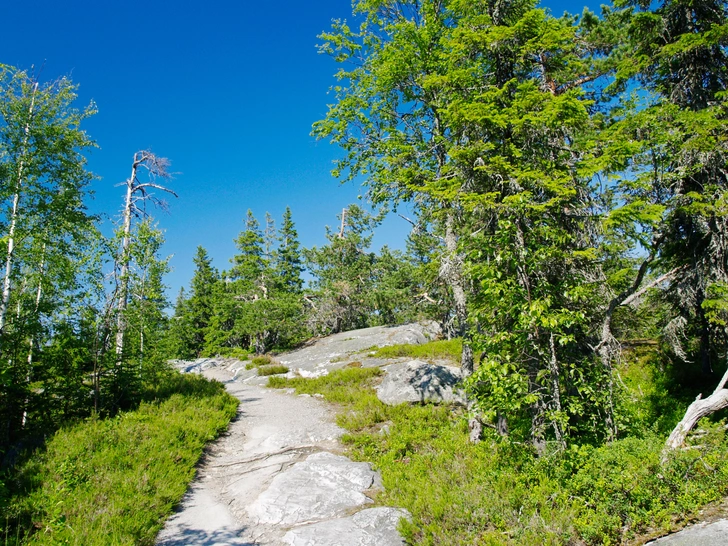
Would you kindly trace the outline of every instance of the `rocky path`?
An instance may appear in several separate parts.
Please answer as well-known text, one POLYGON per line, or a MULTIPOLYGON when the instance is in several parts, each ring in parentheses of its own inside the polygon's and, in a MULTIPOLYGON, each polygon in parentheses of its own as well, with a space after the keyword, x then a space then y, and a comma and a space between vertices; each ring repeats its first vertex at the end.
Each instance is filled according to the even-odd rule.
POLYGON ((241 400, 239 415, 226 434, 213 448, 200 469, 197 478, 183 501, 181 510, 172 516, 158 538, 158 545, 265 545, 269 544, 304 545, 402 545, 395 527, 403 512, 390 508, 368 508, 373 502, 370 497, 381 488, 380 478, 367 463, 356 463, 341 455, 338 439, 343 431, 333 423, 331 411, 323 402, 313 397, 303 397, 233 381, 227 371, 212 370, 204 372, 207 376, 224 381, 229 391, 241 400))
MULTIPOLYGON (((198 476, 186 494, 179 511, 170 518, 156 540, 159 546, 203 545, 380 546, 400 546, 403 542, 396 529, 399 519, 406 516, 405 511, 386 507, 373 507, 372 497, 382 488, 380 476, 366 463, 356 463, 343 456, 339 439, 343 431, 335 423, 331 407, 315 397, 301 396, 262 387, 263 381, 234 363, 204 365, 199 362, 190 364, 187 371, 199 371, 208 377, 224 382, 229 392, 241 400, 238 417, 231 425, 226 435, 215 443, 198 471, 198 476)), ((279 358, 299 375, 319 375, 346 362, 342 357, 372 346, 425 340, 421 326, 396 329, 368 330, 360 337, 353 331, 279 358)))

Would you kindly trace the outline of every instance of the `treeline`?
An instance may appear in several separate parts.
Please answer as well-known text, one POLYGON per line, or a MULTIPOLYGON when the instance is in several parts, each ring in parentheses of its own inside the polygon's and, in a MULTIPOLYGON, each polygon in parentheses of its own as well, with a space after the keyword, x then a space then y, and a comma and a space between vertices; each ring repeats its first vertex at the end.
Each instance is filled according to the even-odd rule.
POLYGON ((204 247, 198 247, 194 260, 195 270, 189 290, 180 290, 167 337, 170 355, 181 359, 220 355, 236 356, 291 348, 311 337, 377 325, 399 324, 427 318, 450 324, 452 303, 444 284, 437 274, 437 256, 444 251, 441 238, 425 230, 409 235, 405 252, 384 247, 377 253, 371 249, 373 233, 384 215, 373 215, 353 203, 341 212, 338 229, 326 228, 327 243, 321 247, 301 248, 290 209, 286 209, 278 230, 273 218, 267 213, 263 229, 250 210, 245 220, 245 229, 234 239, 238 251, 230 260, 231 268, 218 273, 204 247))
POLYGON ((133 174, 126 182, 127 194, 115 233, 109 239, 100 233, 100 218, 89 213, 86 204, 94 175, 87 170, 85 154, 96 146, 83 129, 82 123, 97 111, 93 103, 82 109, 75 108, 76 87, 66 78, 43 84, 25 71, 0 65, 0 255, 2 259, 0 314, 0 459, 7 455, 9 463, 28 439, 39 439, 68 420, 92 414, 112 415, 139 402, 146 385, 164 370, 165 357, 161 343, 166 324, 164 275, 169 269, 167 261, 159 256, 164 237, 142 205, 147 201, 164 205, 157 197, 168 190, 158 183, 167 176, 167 161, 145 150, 133 157, 133 174))
POLYGON ((699 415, 728 406, 725 371, 728 315, 728 192, 727 155, 728 9, 724 0, 616 1, 600 13, 555 16, 535 0, 439 0, 391 2, 361 0, 354 3, 354 26, 339 20, 321 36, 320 50, 340 63, 335 101, 325 118, 314 125, 314 135, 336 142, 345 153, 333 173, 349 181, 363 177, 374 202, 392 204, 408 201, 443 234, 447 252, 442 255, 439 275, 448 282, 459 334, 465 339, 462 362, 471 399, 482 421, 544 453, 548 446, 563 448, 571 441, 607 441, 629 433, 629 423, 619 410, 620 386, 616 368, 622 359, 622 339, 647 335, 661 338, 666 359, 662 378, 702 391, 717 385, 716 396, 692 413, 699 415))

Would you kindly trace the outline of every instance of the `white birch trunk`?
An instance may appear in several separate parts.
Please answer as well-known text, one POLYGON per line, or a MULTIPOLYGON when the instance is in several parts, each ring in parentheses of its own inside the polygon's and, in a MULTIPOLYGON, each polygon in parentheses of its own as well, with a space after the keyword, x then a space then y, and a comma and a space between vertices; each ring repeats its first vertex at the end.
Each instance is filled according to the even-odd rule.
POLYGON ((36 93, 39 85, 36 83, 33 88, 28 120, 24 128, 23 147, 22 145, 18 171, 16 189, 13 201, 13 206, 8 235, 8 242, 3 285, 2 298, 0 301, 0 333, 4 330, 6 323, 6 318, 11 292, 11 279, 15 247, 15 239, 23 178, 25 156, 29 139, 31 119, 34 111, 36 93))
MULTIPOLYGON (((41 261, 39 269, 39 278, 36 293, 34 308, 34 313, 37 316, 42 295, 42 286, 45 264, 46 243, 44 243, 42 249, 41 261)), ((27 367, 26 382, 29 386, 31 382, 32 376, 32 368, 34 349, 34 338, 32 334, 29 338, 29 347, 27 361, 27 367)), ((29 402, 29 398, 26 397, 21 422, 21 427, 24 428, 27 421, 27 409, 29 402)))

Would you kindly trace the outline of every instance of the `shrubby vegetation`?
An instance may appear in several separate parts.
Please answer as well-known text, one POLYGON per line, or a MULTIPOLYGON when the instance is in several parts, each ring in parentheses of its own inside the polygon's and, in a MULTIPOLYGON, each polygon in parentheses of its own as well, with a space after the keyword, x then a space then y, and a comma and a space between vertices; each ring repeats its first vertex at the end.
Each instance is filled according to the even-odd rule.
POLYGON ((378 503, 406 508, 412 515, 412 521, 400 524, 410 544, 621 544, 635 538, 660 535, 695 516, 705 504, 722 499, 728 492, 728 444, 723 426, 703 423, 702 436, 693 443, 693 448, 672 454, 664 465, 660 459, 665 434, 674 421, 653 427, 652 417, 668 399, 640 365, 631 368, 629 395, 634 428, 642 433, 601 446, 585 444, 535 458, 528 444, 508 441, 489 428, 480 444, 469 442, 466 414, 445 406, 404 404, 392 407, 379 402, 370 384, 381 372, 376 368, 346 368, 317 379, 270 378, 269 385, 277 388, 294 387, 298 393, 320 393, 340 408, 337 423, 349 431, 344 438, 355 458, 371 462, 381 471, 386 491, 376 498, 378 503))
POLYGON ((4 537, 14 545, 18 539, 28 538, 31 544, 153 544, 157 533, 187 489, 205 445, 223 432, 236 413, 238 400, 226 393, 222 385, 193 375, 181 375, 169 372, 143 395, 144 400, 136 410, 118 413, 114 418, 102 419, 95 417, 64 427, 49 438, 43 451, 19 466, 3 495, 3 517, 0 525, 4 537))

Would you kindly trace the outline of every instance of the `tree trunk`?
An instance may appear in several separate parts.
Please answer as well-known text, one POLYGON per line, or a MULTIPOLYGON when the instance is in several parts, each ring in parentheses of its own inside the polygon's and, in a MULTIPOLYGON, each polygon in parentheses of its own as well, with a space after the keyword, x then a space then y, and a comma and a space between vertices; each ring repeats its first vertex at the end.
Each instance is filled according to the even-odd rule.
POLYGON ((115 342, 116 366, 120 366, 123 358, 124 340, 124 336, 126 328, 126 319, 125 314, 128 302, 128 292, 129 250, 131 235, 131 221, 133 206, 133 200, 134 182, 136 178, 138 163, 135 156, 133 164, 130 178, 127 183, 127 189, 123 219, 123 234, 121 256, 119 267, 119 284, 117 300, 117 328, 115 342))
POLYGON ((678 448, 683 444, 688 434, 694 427, 700 419, 720 410, 728 407, 728 389, 724 388, 728 381, 728 368, 722 378, 719 384, 714 391, 708 398, 702 399, 700 394, 696 399, 688 408, 683 418, 673 430, 666 442, 662 458, 664 463, 668 452, 678 448))
POLYGON ((0 303, 0 334, 4 331, 11 290, 11 278, 15 246, 15 238, 24 172, 24 160, 29 140, 30 130, 30 125, 34 111, 35 97, 38 87, 38 83, 35 83, 32 94, 27 123, 25 124, 23 141, 18 168, 17 182, 15 194, 13 200, 13 205, 8 235, 7 251, 2 296, 0 303))
MULTIPOLYGON (((42 249, 41 262, 39 268, 39 277, 34 306, 34 316, 38 314, 42 293, 42 285, 45 266, 45 259, 46 245, 44 242, 42 249)), ((27 385, 30 385, 32 377, 32 368, 34 349, 34 337, 32 331, 29 340, 29 347, 27 361, 27 368, 26 381, 27 385)), ((26 397, 24 407, 21 423, 21 428, 25 427, 27 420, 29 397, 26 397)))
POLYGON ((461 360, 461 366, 464 378, 472 375, 474 368, 474 361, 467 311, 467 299, 462 276, 462 262, 458 254, 457 241, 454 224, 455 222, 454 211, 450 210, 447 215, 445 240, 447 252, 447 262, 443 276, 450 286, 453 294, 457 326, 457 333, 462 337, 463 345, 461 360))
MULTIPOLYGON (((553 332, 551 332, 549 341, 550 353, 549 370, 551 382, 551 409, 559 415, 562 413, 562 407, 560 397, 560 388, 559 369, 553 332)), ((561 424, 558 420, 554 419, 552 423, 556 439, 562 449, 566 449, 566 443, 561 424)))
MULTIPOLYGON (((445 239, 447 254, 441 270, 441 274, 452 290, 455 306, 456 332, 462 337, 462 345, 461 366, 463 378, 470 376, 474 370, 474 359, 467 313, 467 299, 462 276, 462 262, 458 253, 454 211, 450 209, 448 213, 445 226, 446 230, 445 239)), ((472 443, 478 443, 482 436, 483 424, 478 415, 472 415, 469 420, 469 438, 472 443)), ((468 408, 472 410, 472 401, 467 401, 468 408)))

